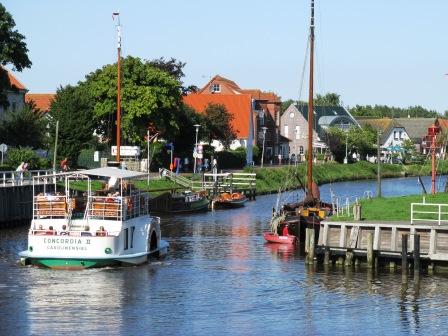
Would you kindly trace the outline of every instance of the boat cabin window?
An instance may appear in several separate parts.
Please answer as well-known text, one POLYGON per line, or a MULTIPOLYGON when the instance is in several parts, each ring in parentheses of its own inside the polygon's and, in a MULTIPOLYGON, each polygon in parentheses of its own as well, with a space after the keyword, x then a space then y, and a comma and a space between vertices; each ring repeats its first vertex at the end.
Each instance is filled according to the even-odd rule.
POLYGON ((124 231, 124 250, 127 250, 128 248, 128 238, 129 230, 127 227, 124 231))

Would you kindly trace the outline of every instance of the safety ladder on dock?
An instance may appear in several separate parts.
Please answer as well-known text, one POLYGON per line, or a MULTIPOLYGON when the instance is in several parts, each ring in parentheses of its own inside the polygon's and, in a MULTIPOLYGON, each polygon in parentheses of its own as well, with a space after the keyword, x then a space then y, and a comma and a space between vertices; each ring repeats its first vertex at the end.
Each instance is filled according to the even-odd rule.
POLYGON ((165 177, 178 184, 186 188, 194 189, 193 188, 193 182, 187 178, 184 177, 180 175, 177 175, 171 171, 165 168, 160 168, 159 171, 160 176, 165 177))

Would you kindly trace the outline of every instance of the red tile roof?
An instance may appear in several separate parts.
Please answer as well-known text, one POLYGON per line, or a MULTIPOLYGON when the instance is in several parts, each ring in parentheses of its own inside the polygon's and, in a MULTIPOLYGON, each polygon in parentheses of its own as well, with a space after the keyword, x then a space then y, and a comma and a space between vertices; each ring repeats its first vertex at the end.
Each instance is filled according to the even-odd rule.
POLYGON ((258 89, 244 89, 240 91, 242 92, 240 93, 250 94, 254 100, 265 100, 271 102, 280 102, 280 101, 279 97, 275 94, 271 92, 264 92, 258 89))
POLYGON ((8 76, 11 86, 15 87, 17 89, 22 90, 26 90, 26 88, 8 69, 4 68, 3 69, 7 71, 8 76))
POLYGON ((230 80, 219 75, 215 75, 211 80, 207 82, 202 89, 200 89, 199 93, 208 93, 211 83, 215 82, 219 82, 224 83, 235 93, 240 93, 241 89, 234 81, 230 80))
POLYGON ((237 134, 237 139, 248 138, 249 130, 249 117, 251 109, 251 96, 247 94, 229 95, 231 94, 191 94, 186 96, 185 96, 183 100, 186 105, 188 105, 194 109, 199 113, 203 113, 208 104, 223 104, 226 108, 234 117, 232 125, 237 134))
POLYGON ((25 102, 28 103, 34 103, 37 109, 39 109, 41 113, 40 112, 41 115, 46 113, 49 111, 51 104, 54 99, 56 95, 57 94, 39 94, 31 93, 25 95, 25 102))
POLYGON ((447 130, 448 128, 448 119, 438 118, 437 120, 438 124, 442 129, 443 130, 447 130))

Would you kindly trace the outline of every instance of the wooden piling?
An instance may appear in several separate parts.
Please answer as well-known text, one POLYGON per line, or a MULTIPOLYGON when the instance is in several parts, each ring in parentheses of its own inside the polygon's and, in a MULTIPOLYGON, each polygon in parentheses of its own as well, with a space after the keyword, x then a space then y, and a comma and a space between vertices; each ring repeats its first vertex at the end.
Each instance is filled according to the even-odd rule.
POLYGON ((373 268, 374 264, 373 247, 373 233, 371 232, 369 232, 367 238, 367 267, 369 268, 373 268))
POLYGON ((329 265, 330 263, 330 250, 329 246, 325 246, 324 259, 324 265, 329 265))
POLYGON ((315 230, 316 229, 312 228, 308 230, 310 230, 309 249, 308 256, 309 254, 309 264, 313 264, 314 263, 315 253, 315 230))
POLYGON ((311 229, 307 228, 305 230, 305 252, 308 256, 310 241, 310 230, 311 229))
POLYGON ((420 235, 416 234, 414 234, 414 249, 413 253, 414 263, 414 281, 418 281, 420 276, 420 235))
POLYGON ((354 254, 352 250, 347 250, 346 253, 345 263, 345 267, 351 267, 353 266, 353 262, 354 254))
POLYGON ((407 234, 403 234, 402 237, 402 251, 401 253, 402 263, 401 267, 402 271, 402 279, 403 281, 407 281, 408 271, 408 253, 407 255, 408 236, 407 234))

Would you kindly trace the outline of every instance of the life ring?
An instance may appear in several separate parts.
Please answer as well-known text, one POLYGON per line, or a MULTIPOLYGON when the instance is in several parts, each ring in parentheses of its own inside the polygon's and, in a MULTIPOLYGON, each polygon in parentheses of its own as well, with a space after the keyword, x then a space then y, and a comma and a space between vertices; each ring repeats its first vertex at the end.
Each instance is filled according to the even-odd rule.
POLYGON ((240 197, 241 196, 237 193, 233 193, 231 197, 233 198, 231 199, 239 199, 240 197))

